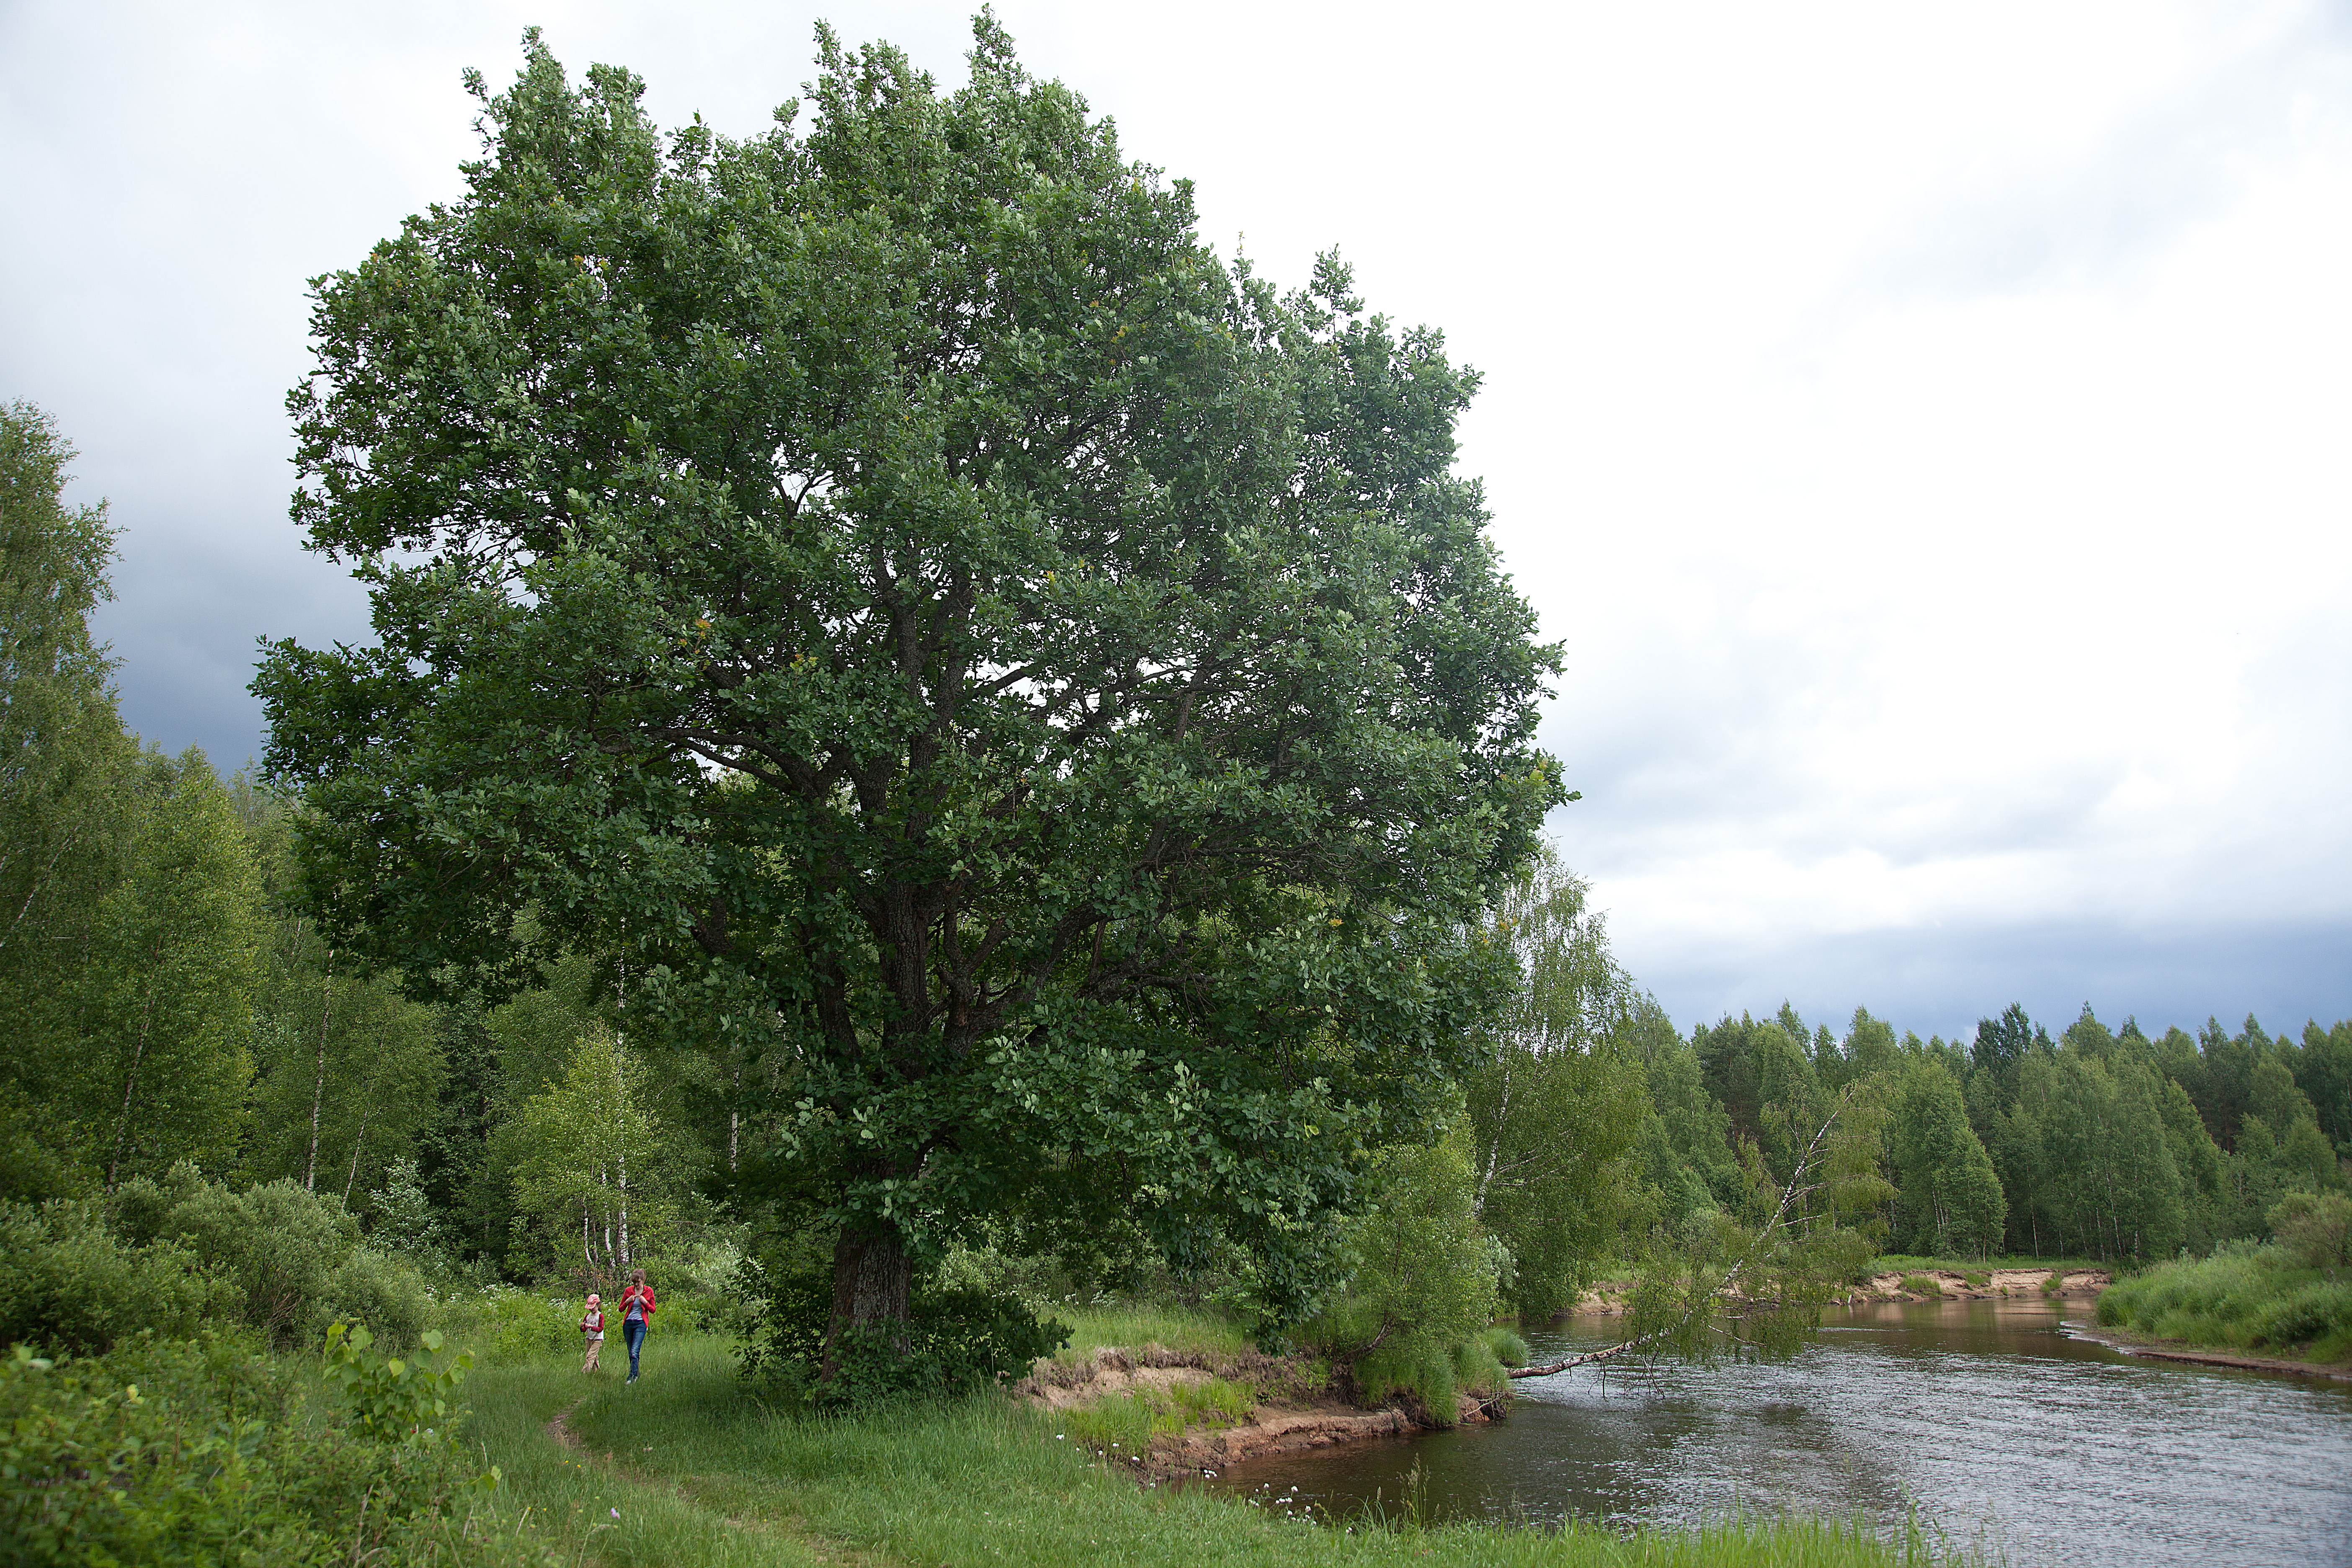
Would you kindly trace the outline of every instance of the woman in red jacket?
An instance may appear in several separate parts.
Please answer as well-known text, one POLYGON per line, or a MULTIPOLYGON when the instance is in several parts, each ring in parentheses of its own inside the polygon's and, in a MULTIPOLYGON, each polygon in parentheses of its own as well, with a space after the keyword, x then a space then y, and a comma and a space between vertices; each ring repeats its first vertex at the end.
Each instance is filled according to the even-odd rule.
POLYGON ((626 1382, 633 1383, 637 1379, 640 1349, 656 1310, 656 1292, 646 1284, 644 1269, 633 1270, 630 1285, 624 1290, 621 1300, 624 1334, 629 1355, 630 1368, 626 1382))

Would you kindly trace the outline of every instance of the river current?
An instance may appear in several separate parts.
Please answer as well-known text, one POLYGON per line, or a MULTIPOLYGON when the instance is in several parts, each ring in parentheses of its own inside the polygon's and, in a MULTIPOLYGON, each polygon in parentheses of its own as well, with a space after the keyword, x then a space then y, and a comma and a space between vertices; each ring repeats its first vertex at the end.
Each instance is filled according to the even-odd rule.
MULTIPOLYGON (((1863 1514, 1888 1525, 1913 1510, 1948 1544, 2015 1563, 2122 1562, 2259 1568, 2352 1564, 2352 1384, 2141 1360, 2063 1332, 2061 1309, 2037 1300, 1869 1306, 1830 1317, 1819 1342, 1790 1364, 1622 1365, 1521 1381, 1511 1414, 1490 1426, 1237 1463, 1209 1485, 1349 1519, 1370 1505, 1393 1514, 1412 1490, 1423 1518, 1546 1521, 1574 1514, 1619 1525, 1685 1526, 1737 1513, 1863 1514)), ((1610 1320, 1579 1320, 1528 1338, 1538 1362, 1609 1342, 1610 1320)))

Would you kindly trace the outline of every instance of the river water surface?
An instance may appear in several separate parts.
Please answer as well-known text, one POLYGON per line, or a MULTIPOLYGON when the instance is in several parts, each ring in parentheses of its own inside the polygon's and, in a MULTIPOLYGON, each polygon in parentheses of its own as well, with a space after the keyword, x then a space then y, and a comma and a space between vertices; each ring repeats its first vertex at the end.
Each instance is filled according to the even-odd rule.
MULTIPOLYGON (((1829 1318, 1819 1343, 1789 1365, 1612 1366, 1522 1381, 1510 1415, 1491 1425, 1238 1463, 1209 1483, 1220 1490, 1291 1501, 1345 1519, 1372 1503, 1392 1514, 1415 1483, 1423 1518, 1554 1521, 1571 1513, 1619 1524, 1687 1525, 1737 1512, 1864 1513, 1887 1523, 1913 1508, 1949 1542, 2024 1564, 2063 1561, 2225 1565, 2352 1564, 2352 1384, 2139 1360, 2064 1333, 2053 1305, 2023 1300, 1865 1307, 1829 1318)), ((1528 1338, 1538 1362, 1610 1342, 1612 1320, 1582 1320, 1528 1338)))

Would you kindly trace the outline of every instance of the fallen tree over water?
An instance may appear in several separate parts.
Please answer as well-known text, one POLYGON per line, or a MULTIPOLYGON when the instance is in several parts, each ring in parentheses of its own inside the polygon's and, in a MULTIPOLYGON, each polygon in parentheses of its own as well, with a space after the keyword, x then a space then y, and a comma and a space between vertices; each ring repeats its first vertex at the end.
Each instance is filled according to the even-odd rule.
MULTIPOLYGON (((1542 1377, 1643 1352, 1670 1348, 1688 1359, 1706 1359, 1727 1348, 1778 1360, 1794 1353, 1810 1337, 1836 1283, 1859 1261, 1863 1237, 1840 1219, 1882 1204, 1891 1191, 1876 1171, 1877 1131, 1885 1109, 1858 1083, 1849 1085, 1825 1115, 1784 1182, 1769 1217, 1749 1236, 1717 1215, 1715 1228, 1687 1237, 1678 1256, 1660 1256, 1633 1293, 1630 1315, 1636 1331, 1615 1344, 1542 1364, 1508 1369, 1511 1380, 1542 1377), (1734 1262, 1717 1272, 1731 1235, 1744 1239, 1734 1262)), ((1764 1156, 1751 1145, 1745 1152, 1760 1190, 1766 1190, 1764 1156)))

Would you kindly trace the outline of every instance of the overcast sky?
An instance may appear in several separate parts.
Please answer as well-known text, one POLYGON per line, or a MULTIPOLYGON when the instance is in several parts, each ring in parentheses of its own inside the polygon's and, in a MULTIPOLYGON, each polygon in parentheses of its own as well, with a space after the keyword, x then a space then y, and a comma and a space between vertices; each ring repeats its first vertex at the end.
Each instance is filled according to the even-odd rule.
MULTIPOLYGON (((1505 561, 1570 658, 1544 736, 1584 795, 1552 824, 1570 863, 1592 879, 1622 957, 1683 1024, 1781 1004, 1840 1026, 1855 1006, 1948 1036, 2014 999, 2057 1026, 2084 1005, 2153 1026, 2258 1015, 2273 1029, 2352 1015, 2352 4, 1998 5, 1102 5, 1001 4, 1026 61, 1117 119, 1128 154, 1196 181, 1205 237, 1287 282, 1337 247, 1377 310, 1434 327, 1487 379, 1465 430, 1465 468, 1486 477, 1505 561)), ((362 597, 297 544, 283 394, 307 369, 305 279, 356 261, 408 213, 454 195, 474 142, 461 68, 510 78, 530 22, 572 68, 612 60, 642 74, 656 117, 750 134, 811 76, 813 21, 896 43, 951 86, 970 37, 960 5, 157 5, 0 0, 0 395, 47 405, 82 450, 75 499, 109 498, 123 537, 110 637, 128 722, 167 749, 200 743, 226 768, 258 751, 258 708, 245 691, 257 637, 364 637, 362 597)))

